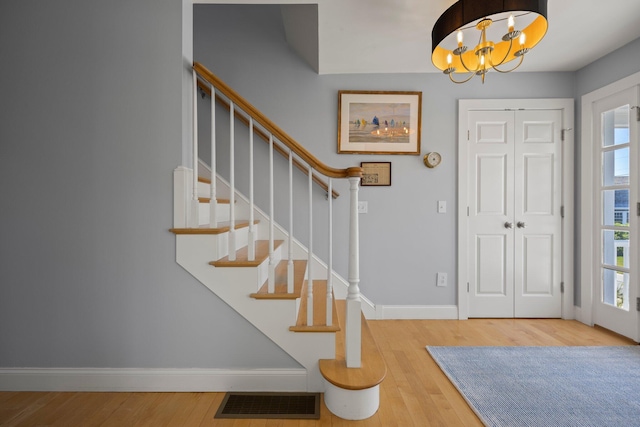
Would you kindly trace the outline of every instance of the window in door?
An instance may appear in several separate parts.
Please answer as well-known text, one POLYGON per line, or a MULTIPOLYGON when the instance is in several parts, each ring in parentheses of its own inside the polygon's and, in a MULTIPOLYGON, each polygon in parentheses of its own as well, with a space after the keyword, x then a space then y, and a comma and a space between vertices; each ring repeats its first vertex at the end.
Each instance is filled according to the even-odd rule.
POLYGON ((630 144, 629 135, 629 121, 630 105, 625 105, 601 113, 601 171, 602 175, 600 192, 601 196, 601 245, 602 261, 601 270, 602 290, 601 301, 605 304, 624 310, 629 310, 629 264, 630 256, 629 243, 630 239, 629 218, 629 198, 630 194, 629 163, 630 144))

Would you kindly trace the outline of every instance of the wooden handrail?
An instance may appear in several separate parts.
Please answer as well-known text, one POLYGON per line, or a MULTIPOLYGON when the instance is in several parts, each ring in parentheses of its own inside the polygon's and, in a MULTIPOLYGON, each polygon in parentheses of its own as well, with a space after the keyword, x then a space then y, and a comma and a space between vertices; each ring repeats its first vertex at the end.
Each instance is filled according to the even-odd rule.
MULTIPOLYGON (((325 192, 328 192, 328 184, 320 177, 316 173, 312 173, 312 178, 314 182, 324 189, 325 192)), ((249 120, 242 111, 235 110, 235 118, 247 126, 249 126, 249 120)), ((211 89, 206 83, 201 80, 198 80, 198 87, 206 94, 211 96, 211 89)), ((269 136, 259 128, 254 128, 254 133, 258 135, 264 142, 269 143, 269 136)), ((295 158, 293 160, 293 164, 306 175, 308 172, 307 166, 295 158)), ((228 111, 230 110, 230 104, 223 98, 216 94, 216 101, 228 111)), ((280 145, 274 144, 274 149, 284 157, 288 159, 289 153, 283 148, 280 145)), ((340 196, 339 192, 332 189, 332 196, 335 200, 340 196)))
POLYGON ((249 115, 266 130, 295 153, 299 157, 305 161, 311 168, 328 177, 333 178, 362 177, 362 168, 357 166, 344 169, 339 169, 330 167, 321 162, 301 145, 282 130, 252 105, 248 102, 200 63, 195 62, 193 68, 199 76, 211 84, 226 97, 249 115))

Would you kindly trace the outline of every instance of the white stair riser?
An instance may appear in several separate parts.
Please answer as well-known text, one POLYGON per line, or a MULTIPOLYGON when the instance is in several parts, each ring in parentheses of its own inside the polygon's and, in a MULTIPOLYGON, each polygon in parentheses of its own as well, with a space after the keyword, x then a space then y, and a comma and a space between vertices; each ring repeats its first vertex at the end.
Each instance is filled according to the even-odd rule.
MULTIPOLYGON (((229 199, 229 189, 222 180, 218 180, 216 190, 216 197, 220 199, 229 199)), ((202 197, 209 198, 211 194, 210 193, 210 184, 202 182, 198 182, 198 197, 202 197)))
MULTIPOLYGON (((198 253, 204 262, 208 263, 228 256, 229 251, 228 232, 215 235, 206 234, 190 235, 176 235, 178 245, 185 240, 184 237, 188 236, 191 241, 189 244, 197 248, 198 253)), ((236 240, 238 249, 248 245, 248 227, 244 227, 236 230, 236 240)))
MULTIPOLYGON (((268 258, 257 268, 259 276, 258 289, 268 280, 269 274, 269 264, 270 262, 268 258)), ((282 258, 282 246, 274 249, 274 253, 273 262, 276 266, 282 258)), ((296 322, 292 323, 293 324, 296 322)))
MULTIPOLYGON (((228 203, 217 203, 217 218, 218 222, 225 222, 230 220, 230 207, 228 203)), ((210 218, 210 203, 199 203, 199 224, 204 225, 209 224, 210 218)))

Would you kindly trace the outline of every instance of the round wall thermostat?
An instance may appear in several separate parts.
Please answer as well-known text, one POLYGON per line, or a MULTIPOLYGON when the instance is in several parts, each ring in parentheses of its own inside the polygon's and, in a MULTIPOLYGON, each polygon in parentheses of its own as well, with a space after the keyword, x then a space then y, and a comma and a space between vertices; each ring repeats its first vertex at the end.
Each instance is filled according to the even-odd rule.
POLYGON ((434 168, 440 164, 442 159, 441 155, 437 152, 430 152, 426 154, 425 155, 423 159, 425 166, 426 166, 430 168, 434 168))

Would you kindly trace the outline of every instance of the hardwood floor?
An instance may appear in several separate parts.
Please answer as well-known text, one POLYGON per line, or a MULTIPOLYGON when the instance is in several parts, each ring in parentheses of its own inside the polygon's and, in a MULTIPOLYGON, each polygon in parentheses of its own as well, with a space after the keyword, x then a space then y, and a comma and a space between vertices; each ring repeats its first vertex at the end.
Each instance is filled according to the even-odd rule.
POLYGON ((480 422, 461 396, 442 373, 425 350, 425 345, 476 346, 522 346, 634 345, 631 341, 599 328, 591 328, 575 321, 510 319, 506 320, 486 319, 475 319, 466 321, 442 320, 396 320, 370 321, 369 324, 388 366, 388 374, 381 386, 381 402, 379 411, 371 418, 361 421, 345 421, 334 416, 322 405, 321 420, 221 420, 213 418, 225 393, 116 393, 0 392, 0 426, 155 426, 185 426, 255 427, 352 426, 482 426, 480 422))

